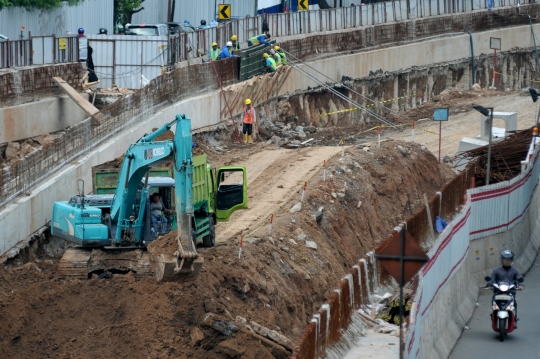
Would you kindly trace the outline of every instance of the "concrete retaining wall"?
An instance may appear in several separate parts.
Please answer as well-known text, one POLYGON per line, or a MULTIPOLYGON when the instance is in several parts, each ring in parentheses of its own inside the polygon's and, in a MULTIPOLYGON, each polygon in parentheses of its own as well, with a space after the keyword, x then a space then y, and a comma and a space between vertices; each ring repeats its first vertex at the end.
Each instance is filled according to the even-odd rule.
POLYGON ((422 284, 418 287, 415 308, 406 344, 407 358, 446 359, 461 335, 464 326, 471 317, 478 297, 479 287, 485 285, 484 277, 500 264, 500 254, 503 249, 511 249, 516 255, 515 265, 522 273, 527 271, 534 262, 540 246, 540 221, 539 217, 540 194, 537 190, 540 168, 540 150, 537 146, 533 156, 533 161, 521 175, 511 181, 470 190, 468 194, 469 201, 460 214, 441 235, 437 243, 430 252, 431 261, 422 269, 422 284), (482 211, 488 218, 499 210, 493 203, 502 200, 514 206, 514 213, 501 220, 500 225, 512 228, 501 233, 492 234, 491 223, 486 222, 483 231, 487 236, 478 239, 478 230, 474 231, 472 223, 478 220, 475 212, 482 211), (458 232, 453 229, 460 226, 463 230, 458 232), (476 195, 476 201, 471 194, 476 195))
MULTIPOLYGON (((91 167, 118 157, 123 154, 128 146, 146 132, 169 121, 178 113, 186 113, 194 122, 192 128, 196 129, 217 124, 227 114, 225 102, 217 91, 210 91, 204 95, 184 100, 154 115, 142 123, 121 132, 94 151, 65 167, 52 178, 47 179, 27 196, 0 210, 0 226, 3 230, 3 235, 0 239, 0 256, 47 223, 49 219, 53 202, 64 199, 76 191, 76 179, 81 178, 85 180, 89 189, 91 181, 91 167)), ((470 57, 470 49, 467 35, 449 38, 441 38, 392 48, 388 48, 320 60, 310 63, 316 69, 335 79, 340 79, 341 75, 359 78, 369 76, 371 71, 382 69, 386 71, 395 71, 413 66, 427 66, 431 64, 470 57)), ((260 86, 260 79, 233 85, 236 99, 251 98, 256 104, 266 101, 273 97, 316 85, 313 81, 293 69, 281 77, 265 78, 275 84, 260 86), (272 88, 272 91, 260 91, 259 96, 253 97, 253 91, 256 86, 265 89, 272 88)), ((503 51, 515 47, 532 47, 532 40, 529 26, 523 26, 473 34, 476 48, 475 55, 492 52, 488 49, 490 36, 501 37, 503 51)), ((231 102, 234 114, 238 114, 242 107, 242 100, 231 102)), ((540 25, 536 25, 536 31, 540 31, 540 25)), ((326 82, 320 75, 313 74, 326 82)))
POLYGON ((0 108, 0 143, 5 143, 38 136, 49 133, 64 130, 64 128, 77 124, 89 116, 70 98, 66 94, 61 96, 50 98, 43 98, 38 101, 20 105, 0 108))

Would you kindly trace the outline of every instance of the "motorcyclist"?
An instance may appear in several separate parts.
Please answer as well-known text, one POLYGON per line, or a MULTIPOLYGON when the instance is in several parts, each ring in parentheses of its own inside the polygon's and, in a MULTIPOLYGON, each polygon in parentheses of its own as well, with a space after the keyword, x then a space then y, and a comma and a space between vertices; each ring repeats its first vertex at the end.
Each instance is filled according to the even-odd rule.
MULTIPOLYGON (((518 281, 522 277, 519 270, 512 266, 514 257, 514 253, 508 249, 502 251, 500 256, 501 260, 502 266, 496 268, 492 271, 491 275, 491 279, 488 281, 487 286, 491 286, 495 283, 503 282, 511 284, 518 284, 518 290, 523 290, 524 286, 522 280, 519 284, 518 281)), ((517 303, 514 296, 514 305, 516 313, 515 322, 515 328, 517 328, 517 321, 519 320, 517 316, 517 303)))

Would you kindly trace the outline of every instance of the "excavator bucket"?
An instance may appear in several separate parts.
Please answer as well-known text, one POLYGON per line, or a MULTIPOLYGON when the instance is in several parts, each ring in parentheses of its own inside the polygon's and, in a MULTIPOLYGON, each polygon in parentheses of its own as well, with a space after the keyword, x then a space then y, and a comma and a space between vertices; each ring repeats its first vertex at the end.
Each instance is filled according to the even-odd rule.
POLYGON ((199 257, 195 259, 181 259, 177 260, 176 256, 172 254, 160 254, 155 256, 151 254, 151 258, 154 265, 154 269, 156 276, 158 282, 187 282, 194 281, 201 271, 203 264, 203 258, 199 257))

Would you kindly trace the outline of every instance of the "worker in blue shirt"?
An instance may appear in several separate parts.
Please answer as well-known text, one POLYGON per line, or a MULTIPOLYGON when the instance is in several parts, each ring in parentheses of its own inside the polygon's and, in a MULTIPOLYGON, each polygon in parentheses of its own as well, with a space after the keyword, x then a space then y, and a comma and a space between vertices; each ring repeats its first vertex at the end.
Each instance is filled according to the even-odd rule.
POLYGON ((267 72, 271 72, 272 73, 276 71, 277 67, 275 60, 266 53, 264 53, 263 56, 265 63, 265 68, 267 72))
POLYGON ((227 42, 225 47, 221 50, 220 57, 222 59, 232 57, 238 57, 232 54, 233 49, 233 45, 231 41, 227 42))
POLYGON ((270 39, 271 35, 269 32, 252 37, 248 42, 248 46, 255 46, 260 44, 264 44, 270 46, 271 44, 267 41, 265 40, 270 39))

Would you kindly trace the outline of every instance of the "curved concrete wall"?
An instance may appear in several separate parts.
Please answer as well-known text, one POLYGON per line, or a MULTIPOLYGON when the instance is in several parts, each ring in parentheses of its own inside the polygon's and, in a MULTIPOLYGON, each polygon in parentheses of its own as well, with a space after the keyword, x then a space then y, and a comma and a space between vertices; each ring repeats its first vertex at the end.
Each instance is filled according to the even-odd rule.
POLYGON ((534 150, 533 161, 521 175, 510 181, 468 191, 468 202, 461 213, 452 221, 439 238, 436 244, 429 253, 431 260, 422 270, 422 282, 417 291, 414 310, 406 344, 407 358, 446 359, 461 335, 464 326, 471 317, 478 297, 479 287, 485 285, 484 277, 500 264, 499 254, 504 249, 510 249, 516 253, 515 265, 524 274, 534 262, 540 246, 540 195, 537 189, 540 170, 540 146, 534 150), (479 226, 475 222, 482 217, 499 218, 497 227, 502 228, 500 233, 493 234, 494 228, 488 220, 481 230, 473 230, 479 226), (499 211, 504 207, 512 207, 512 211, 499 211), (486 233, 486 237, 478 238, 480 232, 486 233))
MULTIPOLYGON (((45 180, 42 185, 34 189, 30 194, 3 208, 0 212, 0 226, 3 230, 3 234, 0 238, 0 255, 5 253, 47 223, 50 218, 52 204, 56 201, 63 200, 76 191, 76 180, 80 178, 84 179, 89 189, 91 181, 91 167, 118 157, 124 153, 129 144, 135 141, 146 132, 169 121, 178 113, 186 113, 193 121, 193 129, 215 125, 227 117, 226 105, 218 91, 213 91, 201 96, 191 98, 175 104, 145 120, 124 130, 94 150, 61 169, 56 175, 45 180)), ((470 57, 470 51, 468 34, 449 38, 441 38, 395 47, 363 52, 350 55, 319 60, 310 63, 314 68, 335 79, 340 79, 341 75, 359 78, 369 76, 370 71, 395 71, 413 66, 425 66, 470 57)), ((228 87, 229 91, 235 95, 237 99, 251 98, 257 104, 274 97, 316 85, 314 81, 293 69, 280 76, 258 78, 228 87), (259 89, 256 97, 252 96, 255 88, 259 89)), ((473 34, 476 49, 474 54, 478 56, 482 53, 492 53, 489 49, 489 36, 501 37, 502 51, 515 47, 529 48, 533 45, 529 26, 523 26, 473 34)), ((242 100, 231 101, 233 115, 241 112, 242 100)), ((328 81, 319 75, 314 75, 325 82, 328 81)), ((535 25, 536 31, 540 31, 540 25, 535 25)))

